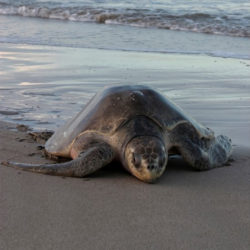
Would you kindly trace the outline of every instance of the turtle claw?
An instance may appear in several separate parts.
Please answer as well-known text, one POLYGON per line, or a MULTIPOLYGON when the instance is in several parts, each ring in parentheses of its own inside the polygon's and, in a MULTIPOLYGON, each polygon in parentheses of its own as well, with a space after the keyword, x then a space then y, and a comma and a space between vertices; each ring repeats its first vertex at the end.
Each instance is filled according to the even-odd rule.
POLYGON ((1 162, 1 165, 8 166, 9 166, 9 161, 5 161, 1 162))

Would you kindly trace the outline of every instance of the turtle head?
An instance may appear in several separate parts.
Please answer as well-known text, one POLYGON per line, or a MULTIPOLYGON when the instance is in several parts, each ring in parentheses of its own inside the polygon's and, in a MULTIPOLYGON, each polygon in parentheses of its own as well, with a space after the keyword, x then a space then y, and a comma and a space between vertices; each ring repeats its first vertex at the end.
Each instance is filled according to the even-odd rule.
POLYGON ((132 139, 127 145, 125 151, 125 164, 129 171, 140 180, 151 183, 153 182, 162 175, 166 167, 167 161, 167 153, 164 145, 162 141, 156 137, 146 136, 140 136, 132 139))

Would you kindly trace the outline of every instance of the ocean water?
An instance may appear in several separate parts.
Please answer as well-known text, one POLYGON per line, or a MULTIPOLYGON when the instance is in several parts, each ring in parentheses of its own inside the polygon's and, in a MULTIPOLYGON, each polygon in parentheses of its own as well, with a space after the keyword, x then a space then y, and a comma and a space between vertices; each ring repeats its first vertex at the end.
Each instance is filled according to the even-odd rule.
POLYGON ((93 95, 105 85, 114 84, 144 84, 155 87, 174 100, 201 122, 216 129, 220 132, 226 127, 230 135, 234 122, 238 121, 238 127, 250 125, 250 85, 250 0, 215 0, 209 1, 185 0, 95 0, 91 1, 63 0, 44 1, 26 0, 0 0, 0 119, 26 124, 37 129, 54 129, 81 109, 93 95), (219 119, 223 114, 227 120, 219 119), (210 115, 217 108, 217 114, 210 115))
POLYGON ((107 0, 81 1, 77 0, 71 1, 62 0, 46 1, 24 0, 2 0, 0 3, 0 13, 8 15, 17 15, 29 17, 35 17, 83 22, 93 22, 105 24, 116 24, 143 27, 151 27, 174 30, 182 30, 206 33, 245 37, 250 37, 249 23, 250 17, 250 4, 248 0, 212 0, 208 1, 200 0, 191 0, 187 1, 183 0, 159 0, 155 1, 151 0, 107 0))
POLYGON ((243 58, 250 58, 250 4, 249 0, 175 0, 101 0, 85 1, 74 0, 70 1, 66 0, 41 1, 31 0, 0 0, 0 42, 49 45, 73 47, 110 49, 123 50, 177 53, 208 54, 216 56, 243 58))

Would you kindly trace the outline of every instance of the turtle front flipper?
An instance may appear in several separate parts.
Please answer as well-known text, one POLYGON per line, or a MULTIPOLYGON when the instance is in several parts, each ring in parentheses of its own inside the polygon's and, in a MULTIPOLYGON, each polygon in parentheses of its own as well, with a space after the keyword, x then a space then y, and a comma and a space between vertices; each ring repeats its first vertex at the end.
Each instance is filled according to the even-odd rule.
POLYGON ((202 142, 198 143, 186 138, 181 144, 177 147, 183 157, 194 169, 201 170, 208 170, 217 167, 223 166, 228 160, 232 152, 232 146, 231 139, 224 135, 220 135, 216 137, 206 141, 207 142, 202 142))
POLYGON ((8 166, 27 171, 52 175, 62 176, 77 177, 83 177, 92 173, 96 171, 104 166, 108 164, 112 161, 114 157, 114 153, 111 147, 107 143, 103 142, 85 150, 79 153, 78 157, 68 162, 63 163, 51 164, 28 164, 13 162, 2 162, 3 165, 8 166))

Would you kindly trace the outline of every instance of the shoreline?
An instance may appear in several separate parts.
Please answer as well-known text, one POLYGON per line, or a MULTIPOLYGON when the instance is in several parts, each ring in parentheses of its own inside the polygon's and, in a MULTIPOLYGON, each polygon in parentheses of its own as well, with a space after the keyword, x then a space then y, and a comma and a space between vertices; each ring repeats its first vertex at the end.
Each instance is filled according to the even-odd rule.
MULTIPOLYGON (((129 49, 119 48, 121 49, 115 48, 89 47, 85 47, 68 45, 46 44, 31 43, 23 42, 22 42, 0 41, 0 45, 4 44, 12 46, 23 46, 46 47, 71 49, 93 50, 121 52, 134 53, 138 53, 138 54, 142 53, 149 54, 170 55, 189 56, 204 56, 216 58, 241 60, 248 62, 250 61, 250 55, 235 55, 230 53, 226 55, 220 54, 216 54, 215 52, 190 51, 178 51, 172 50, 168 51, 162 50, 147 50, 129 49)), ((180 32, 184 33, 187 31, 177 31, 169 30, 172 32, 180 32)), ((241 39, 249 39, 250 41, 250 38, 238 37, 241 39)), ((210 34, 200 34, 204 36, 209 35, 210 34)), ((219 36, 221 35, 217 35, 215 36, 219 36)))
POLYGON ((120 51, 139 51, 164 52, 168 53, 175 52, 185 53, 194 52, 200 54, 212 54, 218 57, 229 57, 250 59, 249 46, 249 37, 238 37, 222 35, 183 31, 149 28, 140 28, 135 26, 113 25, 102 25, 96 23, 80 22, 71 22, 49 19, 41 19, 29 17, 13 16, 8 16, 0 15, 0 21, 5 29, 0 29, 0 34, 2 31, 3 37, 0 37, 0 42, 11 42, 15 44, 40 45, 76 48, 92 48, 108 50, 114 49, 120 51), (29 27, 29 33, 23 33, 20 29, 16 29, 17 24, 25 27, 29 27), (161 37, 161 39, 155 39, 155 37, 161 37), (15 33, 15 37, 11 36, 15 33), (63 39, 58 39, 59 36, 63 39))

